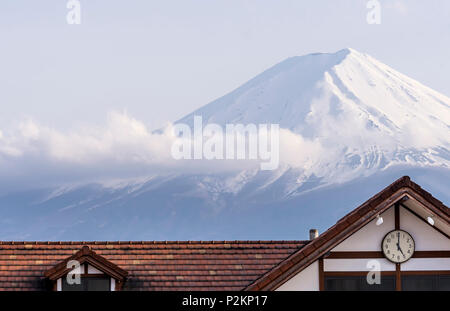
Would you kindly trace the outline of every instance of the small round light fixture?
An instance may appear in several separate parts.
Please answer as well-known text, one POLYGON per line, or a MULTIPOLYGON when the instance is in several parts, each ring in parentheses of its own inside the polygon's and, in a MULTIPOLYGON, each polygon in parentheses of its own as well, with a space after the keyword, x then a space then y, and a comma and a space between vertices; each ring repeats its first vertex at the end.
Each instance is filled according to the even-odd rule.
POLYGON ((435 224, 433 217, 434 216, 428 216, 427 219, 428 223, 432 226, 434 226, 434 222, 435 224))
POLYGON ((379 226, 382 224, 383 224, 383 218, 379 215, 377 215, 377 218, 376 225, 379 226))

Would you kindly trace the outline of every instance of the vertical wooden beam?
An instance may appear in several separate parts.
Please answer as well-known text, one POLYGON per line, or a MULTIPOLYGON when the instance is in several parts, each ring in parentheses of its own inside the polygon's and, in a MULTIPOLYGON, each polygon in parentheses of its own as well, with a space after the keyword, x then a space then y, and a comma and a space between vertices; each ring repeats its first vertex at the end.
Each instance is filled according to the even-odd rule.
POLYGON ((115 291, 121 291, 123 287, 123 286, 125 279, 123 282, 120 280, 116 280, 115 287, 115 291))
POLYGON ((400 228, 400 222, 399 203, 395 203, 395 208, 394 206, 395 212, 395 230, 399 230, 400 228))
POLYGON ((396 265, 396 291, 400 291, 402 290, 401 277, 401 266, 398 262, 396 265))
MULTIPOLYGON (((402 290, 401 281, 401 265, 402 264, 398 263, 396 265, 396 291, 400 291, 402 290)), ((400 205, 399 203, 395 203, 394 210, 395 208, 395 230, 400 230, 400 205)))
POLYGON ((320 291, 324 291, 325 290, 324 279, 324 261, 323 257, 322 257, 318 259, 319 278, 319 289, 320 291))

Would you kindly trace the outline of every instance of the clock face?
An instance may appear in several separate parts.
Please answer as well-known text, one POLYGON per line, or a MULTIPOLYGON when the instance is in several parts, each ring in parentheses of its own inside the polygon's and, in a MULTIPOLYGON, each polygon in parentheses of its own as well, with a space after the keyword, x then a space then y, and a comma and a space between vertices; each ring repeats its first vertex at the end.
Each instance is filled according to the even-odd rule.
POLYGON ((397 263, 402 263, 406 261, 411 258, 415 250, 415 243, 412 237, 408 232, 401 230, 395 230, 388 233, 384 238, 382 242, 382 250, 386 258, 392 262, 397 263))

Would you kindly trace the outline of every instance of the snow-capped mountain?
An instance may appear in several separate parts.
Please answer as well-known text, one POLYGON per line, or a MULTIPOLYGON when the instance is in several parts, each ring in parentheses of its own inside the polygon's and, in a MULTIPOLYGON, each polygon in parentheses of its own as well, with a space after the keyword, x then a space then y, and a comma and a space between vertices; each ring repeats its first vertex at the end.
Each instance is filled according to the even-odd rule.
POLYGON ((322 123, 333 118, 340 122, 338 131, 342 133, 343 123, 359 121, 363 129, 375 130, 392 135, 405 131, 405 126, 414 123, 420 130, 435 131, 434 135, 445 141, 448 135, 448 126, 450 122, 450 98, 443 95, 398 72, 368 55, 360 53, 352 49, 344 49, 332 54, 313 54, 289 58, 264 72, 230 93, 182 118, 179 122, 191 123, 194 115, 202 115, 205 122, 224 124, 229 123, 278 123, 280 127, 289 129, 306 137, 317 137, 323 134, 330 134, 322 123))
POLYGON ((450 200, 449 190, 450 164, 450 99, 389 67, 369 56, 350 49, 345 49, 332 54, 314 54, 289 58, 264 72, 230 93, 195 111, 177 122, 192 125, 194 115, 203 116, 203 123, 216 123, 222 126, 229 123, 253 124, 270 123, 279 124, 282 129, 280 137, 281 166, 275 171, 260 171, 256 167, 223 173, 178 173, 156 174, 147 178, 119 184, 87 184, 75 187, 26 191, 0 197, 0 238, 6 239, 164 239, 305 238, 309 227, 314 226, 324 229, 341 216, 403 174, 409 175, 446 203, 450 200))
POLYGON ((428 166, 449 167, 450 119, 450 98, 443 95, 398 72, 368 55, 360 53, 352 49, 344 49, 332 54, 313 54, 290 58, 264 72, 232 92, 182 118, 178 122, 192 125, 194 116, 201 115, 204 123, 217 123, 223 126, 227 123, 275 123, 295 134, 292 139, 282 135, 282 156, 288 164, 272 175, 274 180, 284 175, 284 171, 296 170, 296 179, 286 185, 291 190, 302 186, 302 180, 307 181, 313 176, 321 179, 323 184, 328 184, 346 181, 384 169, 390 166, 406 164, 417 166, 428 166), (296 143, 300 146, 296 149, 285 146, 296 143), (304 159, 304 154, 308 154, 308 159, 304 159))

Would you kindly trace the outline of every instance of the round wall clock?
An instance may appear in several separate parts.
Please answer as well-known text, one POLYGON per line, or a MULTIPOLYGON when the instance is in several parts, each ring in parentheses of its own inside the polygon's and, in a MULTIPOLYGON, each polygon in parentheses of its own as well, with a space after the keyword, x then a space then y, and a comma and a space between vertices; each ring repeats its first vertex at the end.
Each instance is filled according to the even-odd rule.
POLYGON ((407 232, 402 230, 393 230, 385 235, 382 242, 382 250, 385 257, 392 262, 397 263, 402 263, 410 259, 414 253, 415 249, 415 244, 414 240, 411 235, 407 232))

